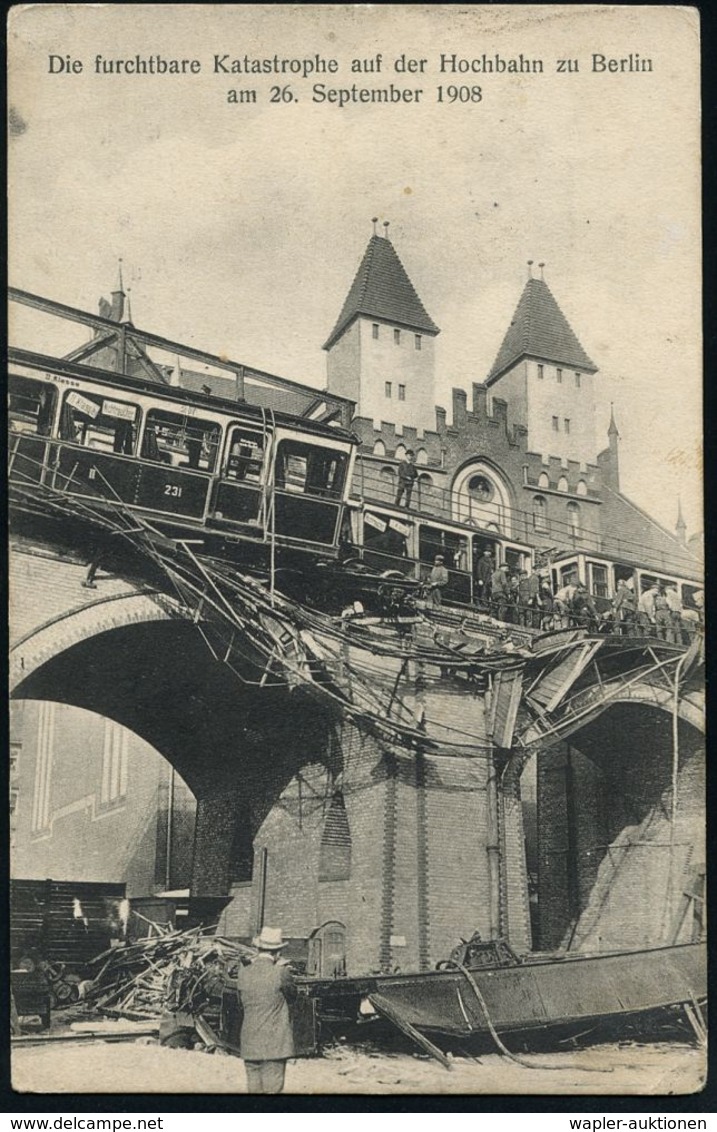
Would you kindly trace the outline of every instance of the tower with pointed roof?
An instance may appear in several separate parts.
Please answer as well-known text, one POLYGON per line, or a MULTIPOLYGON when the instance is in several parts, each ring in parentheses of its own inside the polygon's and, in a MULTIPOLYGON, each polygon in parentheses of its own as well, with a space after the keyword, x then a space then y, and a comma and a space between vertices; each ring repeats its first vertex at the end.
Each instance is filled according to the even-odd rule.
POLYGON ((327 352, 327 386, 329 392, 350 398, 357 403, 357 416, 373 420, 378 427, 382 421, 423 430, 435 427, 435 368, 434 341, 440 331, 427 312, 388 236, 388 225, 384 224, 384 236, 377 235, 374 222, 374 231, 335 325, 323 347, 327 352))
POLYGON ((544 279, 532 277, 532 261, 529 261, 530 275, 487 380, 492 392, 508 400, 514 422, 528 429, 529 448, 547 459, 552 456, 584 463, 593 462, 596 456, 594 378, 597 368, 583 348, 544 279))

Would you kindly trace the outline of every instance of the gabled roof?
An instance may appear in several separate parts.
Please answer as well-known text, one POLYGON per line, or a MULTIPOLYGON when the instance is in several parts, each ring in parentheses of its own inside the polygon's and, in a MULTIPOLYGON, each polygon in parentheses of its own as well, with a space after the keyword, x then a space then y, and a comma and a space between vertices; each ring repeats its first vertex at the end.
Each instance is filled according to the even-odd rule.
POLYGON ((360 266, 345 301, 337 322, 323 348, 328 350, 357 316, 362 315, 401 325, 431 335, 439 334, 439 329, 427 313, 412 284, 390 240, 386 237, 374 235, 370 240, 360 266))
POLYGON ((603 483, 602 494, 601 522, 604 532, 610 532, 604 549, 613 555, 611 544, 616 546, 621 559, 653 571, 658 575, 674 575, 678 577, 699 579, 703 572, 703 562, 694 548, 686 546, 670 531, 664 527, 647 512, 622 493, 603 483))
POLYGON ((544 280, 531 277, 526 285, 500 349, 487 379, 487 385, 496 380, 523 357, 531 357, 593 373, 598 369, 584 350, 544 280))

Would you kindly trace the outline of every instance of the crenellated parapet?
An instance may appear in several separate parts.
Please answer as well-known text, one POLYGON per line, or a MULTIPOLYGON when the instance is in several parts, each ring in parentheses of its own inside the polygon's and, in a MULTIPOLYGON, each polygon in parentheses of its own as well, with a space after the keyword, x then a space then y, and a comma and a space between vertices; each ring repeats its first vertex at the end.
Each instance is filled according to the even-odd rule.
POLYGON ((481 460, 497 468, 510 486, 516 503, 525 491, 572 497, 595 503, 601 500, 603 480, 601 466, 553 456, 545 457, 528 449, 528 428, 512 419, 509 404, 504 398, 491 396, 487 384, 473 382, 470 403, 468 393, 459 387, 452 390, 450 424, 446 409, 436 406, 436 429, 424 431, 383 421, 378 428, 372 420, 358 417, 353 422, 352 427, 361 440, 361 452, 364 459, 391 463, 402 459, 408 449, 414 450, 418 465, 433 475, 438 474, 443 482, 450 481, 472 460, 481 460))

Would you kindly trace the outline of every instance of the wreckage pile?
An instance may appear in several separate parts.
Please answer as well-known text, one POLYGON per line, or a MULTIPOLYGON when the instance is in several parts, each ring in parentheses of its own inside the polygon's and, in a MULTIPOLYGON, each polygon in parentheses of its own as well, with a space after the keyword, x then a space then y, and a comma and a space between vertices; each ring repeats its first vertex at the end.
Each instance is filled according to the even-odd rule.
POLYGON ((184 1012, 195 1015, 216 1010, 225 984, 242 962, 249 961, 256 953, 251 947, 209 933, 200 927, 185 931, 165 930, 157 926, 158 935, 112 948, 96 957, 90 965, 98 970, 93 978, 82 983, 82 999, 88 1011, 138 1021, 157 1017, 167 1012, 184 1012))

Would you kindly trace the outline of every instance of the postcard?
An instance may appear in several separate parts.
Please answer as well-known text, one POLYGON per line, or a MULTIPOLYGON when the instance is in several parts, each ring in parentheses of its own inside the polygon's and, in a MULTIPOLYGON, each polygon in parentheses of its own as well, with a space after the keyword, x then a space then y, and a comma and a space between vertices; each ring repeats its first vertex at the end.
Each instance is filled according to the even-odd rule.
POLYGON ((186 1094, 188 1110, 210 1095, 275 1094, 484 1095, 661 1097, 700 1093, 706 1075, 704 639, 701 362, 699 17, 695 8, 591 5, 131 5, 19 4, 9 12, 10 369, 9 374, 12 1082, 18 1104, 43 1106, 43 1096, 186 1094))

